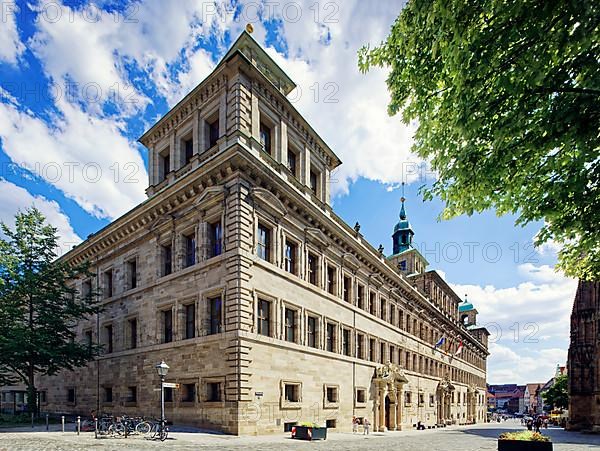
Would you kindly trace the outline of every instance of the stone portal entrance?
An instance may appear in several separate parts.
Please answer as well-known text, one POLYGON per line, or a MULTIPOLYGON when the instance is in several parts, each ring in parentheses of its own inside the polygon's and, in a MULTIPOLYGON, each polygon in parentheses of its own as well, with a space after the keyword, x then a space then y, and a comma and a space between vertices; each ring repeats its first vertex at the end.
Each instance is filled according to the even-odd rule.
POLYGON ((375 392, 374 431, 401 430, 402 417, 401 402, 403 398, 403 387, 408 381, 402 369, 388 361, 386 364, 376 369, 373 381, 375 392))
POLYGON ((438 383, 437 394, 437 425, 444 425, 451 424, 451 400, 452 394, 455 390, 455 388, 450 381, 449 377, 447 375, 438 383))

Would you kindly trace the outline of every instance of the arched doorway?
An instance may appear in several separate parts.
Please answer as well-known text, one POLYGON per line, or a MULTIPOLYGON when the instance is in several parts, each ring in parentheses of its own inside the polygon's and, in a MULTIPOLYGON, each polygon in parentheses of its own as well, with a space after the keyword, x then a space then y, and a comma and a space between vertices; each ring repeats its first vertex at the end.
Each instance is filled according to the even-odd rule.
POLYGON ((451 399, 452 394, 455 390, 455 388, 452 384, 447 374, 439 383, 437 390, 438 409, 437 410, 438 417, 437 418, 437 424, 440 425, 450 424, 452 419, 451 410, 451 399))
POLYGON ((375 431, 397 430, 401 429, 402 417, 401 401, 402 399, 403 387, 408 381, 402 370, 397 366, 389 362, 375 370, 375 374, 373 380, 373 387, 375 391, 374 419, 373 423, 375 431))
POLYGON ((386 396, 385 399, 385 426, 387 430, 390 430, 390 400, 389 396, 386 396))

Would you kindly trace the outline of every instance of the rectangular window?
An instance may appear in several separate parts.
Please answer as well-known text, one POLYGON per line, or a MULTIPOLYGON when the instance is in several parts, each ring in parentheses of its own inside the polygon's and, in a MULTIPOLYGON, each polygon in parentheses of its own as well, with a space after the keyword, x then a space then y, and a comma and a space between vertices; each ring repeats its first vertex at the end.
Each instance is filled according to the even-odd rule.
POLYGON ((293 175, 297 177, 297 154, 288 147, 288 153, 287 157, 288 161, 287 162, 288 168, 293 175))
POLYGON ((209 312, 210 322, 209 335, 220 333, 222 328, 222 302, 221 297, 216 297, 209 299, 209 312))
POLYGON ((387 310, 386 301, 382 299, 380 302, 380 311, 381 319, 385 321, 387 321, 387 310))
POLYGON ((376 293, 372 292, 370 294, 370 308, 369 312, 373 315, 376 316, 377 307, 376 302, 376 293))
POLYGON ((265 300, 258 300, 258 316, 257 314, 258 321, 258 334, 266 336, 270 336, 270 302, 265 300))
POLYGON ((395 347, 392 345, 390 345, 389 348, 389 356, 388 360, 392 363, 396 364, 396 356, 395 347))
POLYGON ((82 283, 82 297, 84 298, 88 298, 91 296, 92 292, 92 283, 90 279, 86 280, 82 283))
POLYGON ((330 352, 335 352, 335 325, 330 323, 327 323, 326 328, 326 350, 330 352))
POLYGON ((113 295, 113 273, 112 269, 111 269, 104 271, 104 297, 107 298, 111 298, 113 295))
POLYGON ((165 402, 173 402, 173 389, 168 387, 165 387, 164 390, 164 398, 165 402))
POLYGON ((270 261, 270 254, 271 234, 271 230, 265 226, 259 223, 258 228, 257 251, 257 256, 263 260, 270 261))
POLYGON ((310 253, 308 255, 308 282, 316 286, 318 282, 317 275, 318 259, 314 254, 310 253))
POLYGON ((351 355, 350 331, 351 330, 345 329, 343 329, 342 336, 342 350, 344 355, 349 356, 351 355))
POLYGON ((365 287, 359 284, 357 290, 357 305, 360 309, 364 309, 364 299, 365 301, 364 295, 365 291, 365 287))
POLYGON ((128 319, 129 330, 130 348, 134 350, 137 346, 137 319, 130 319, 129 321, 128 319))
POLYGON ((326 387, 326 399, 328 403, 337 403, 338 401, 338 388, 336 387, 328 387, 330 386, 326 387))
POLYGON ((133 289, 137 287, 137 262, 136 258, 131 260, 127 262, 128 283, 128 287, 129 289, 133 289))
POLYGON ((93 337, 92 332, 93 331, 89 330, 85 332, 85 341, 86 345, 88 348, 88 350, 91 350, 93 343, 93 337))
POLYGON ((38 392, 39 394, 39 403, 42 404, 46 404, 47 402, 47 391, 43 390, 38 392))
POLYGON ((366 390, 364 389, 358 389, 357 387, 356 392, 356 402, 359 403, 365 403, 366 401, 366 390))
POLYGON ((335 429, 337 426, 337 421, 334 419, 327 419, 325 424, 327 429, 335 429))
POLYGON ((361 359, 365 359, 364 350, 364 335, 360 334, 357 334, 357 344, 356 342, 357 350, 357 357, 361 359))
POLYGON ((317 195, 318 197, 318 187, 319 189, 318 182, 318 175, 315 171, 311 170, 310 172, 310 176, 309 185, 310 189, 316 197, 317 195))
POLYGON ((126 401, 132 403, 138 402, 137 401, 137 387, 135 386, 129 386, 128 388, 126 401))
POLYGON ((196 396, 196 384, 192 383, 188 384, 182 384, 182 399, 181 397, 182 402, 195 402, 196 396))
POLYGON ((300 385, 298 384, 285 384, 284 387, 284 391, 285 401, 288 402, 299 402, 300 398, 300 385))
POLYGON ((172 246, 169 244, 162 246, 162 258, 163 268, 162 275, 164 276, 168 275, 172 273, 172 246))
POLYGON ((185 252, 185 256, 184 261, 185 267, 193 266, 196 262, 196 243, 195 234, 184 236, 185 252))
POLYGON ((390 305, 390 317, 389 322, 393 325, 397 324, 396 323, 396 309, 394 305, 390 305))
POLYGON ((412 396, 411 392, 407 392, 409 391, 405 392, 405 403, 406 405, 410 405, 412 401, 412 396))
POLYGON ((317 332, 316 328, 317 322, 317 318, 308 315, 307 320, 307 328, 308 342, 308 346, 315 348, 317 347, 317 339, 316 341, 317 332))
POLYGON ((372 338, 370 338, 369 341, 369 360, 373 362, 375 361, 376 347, 376 340, 372 338))
POLYGON ((336 271, 334 267, 327 265, 327 291, 331 294, 336 294, 336 271))
POLYGON ((349 302, 351 302, 351 278, 347 276, 343 276, 343 297, 344 301, 349 302))
POLYGON ((104 387, 104 402, 107 403, 112 403, 113 401, 113 392, 112 387, 104 387))
POLYGON ((285 317, 285 337, 286 341, 291 342, 296 342, 296 311, 291 309, 286 308, 284 313, 285 317))
POLYGON ((286 239, 285 250, 285 269, 288 273, 296 274, 296 260, 297 246, 293 243, 287 240, 286 239))
POLYGON ((210 257, 214 257, 222 254, 222 228, 221 221, 217 221, 209 225, 210 256, 210 257))
POLYGON ((271 129, 265 124, 261 122, 260 125, 260 140, 264 150, 267 154, 272 155, 271 134, 271 129))
POLYGON ((385 343, 380 343, 380 350, 379 359, 379 363, 383 363, 385 362, 386 354, 386 347, 385 343))
POLYGON ((221 402, 222 398, 221 393, 221 383, 215 382, 210 382, 206 384, 207 390, 207 397, 206 401, 209 402, 221 402))
POLYGON ((107 352, 112 354, 113 350, 113 329, 112 325, 108 325, 106 326, 105 327, 106 336, 107 352))
POLYGON ((76 397, 75 388, 68 388, 67 393, 67 402, 70 403, 75 403, 76 399, 76 397))
POLYGON ((171 170, 170 153, 170 148, 166 148, 166 149, 162 151, 159 155, 159 183, 166 179, 168 174, 171 170))
POLYGON ((172 329, 172 310, 170 309, 162 312, 163 320, 163 343, 167 343, 172 342, 173 338, 172 329))
POLYGON ((219 120, 217 116, 217 119, 209 123, 209 137, 208 135, 209 148, 211 148, 216 145, 219 138, 219 120))
POLYGON ((185 338, 190 339, 195 337, 195 318, 196 314, 195 309, 195 304, 189 304, 185 306, 185 338))
POLYGON ((193 154, 193 140, 191 137, 187 139, 184 139, 182 143, 184 160, 183 158, 183 164, 186 165, 191 161, 193 154))

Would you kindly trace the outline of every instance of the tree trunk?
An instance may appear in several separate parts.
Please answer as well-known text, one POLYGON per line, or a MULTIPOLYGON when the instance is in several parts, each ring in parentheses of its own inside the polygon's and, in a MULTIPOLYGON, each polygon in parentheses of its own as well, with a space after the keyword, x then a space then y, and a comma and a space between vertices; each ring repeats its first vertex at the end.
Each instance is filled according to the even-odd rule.
POLYGON ((37 391, 35 387, 35 374, 33 365, 30 365, 30 368, 28 369, 27 400, 27 410, 30 415, 33 413, 37 416, 37 391))

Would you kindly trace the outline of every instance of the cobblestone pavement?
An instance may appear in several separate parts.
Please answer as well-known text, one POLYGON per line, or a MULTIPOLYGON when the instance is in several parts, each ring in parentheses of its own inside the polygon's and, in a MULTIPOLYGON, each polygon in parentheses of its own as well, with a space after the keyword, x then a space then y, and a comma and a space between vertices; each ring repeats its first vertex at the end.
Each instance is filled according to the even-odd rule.
MULTIPOLYGON (((161 449, 178 451, 197 450, 298 450, 311 449, 333 451, 337 450, 418 451, 448 451, 453 450, 464 451, 497 450, 496 438, 501 432, 523 428, 516 423, 508 422, 461 427, 451 427, 440 430, 410 431, 379 433, 374 433, 369 436, 347 433, 330 433, 327 440, 309 443, 290 439, 289 434, 263 437, 238 437, 206 433, 192 433, 174 432, 165 443, 146 440, 139 437, 94 439, 94 433, 83 433, 79 436, 72 432, 34 432, 30 430, 10 431, 0 433, 0 451, 51 451, 116 450, 120 451, 161 449)), ((554 451, 578 451, 594 449, 600 450, 600 436, 568 432, 552 428, 542 432, 552 438, 554 445, 554 451)))

